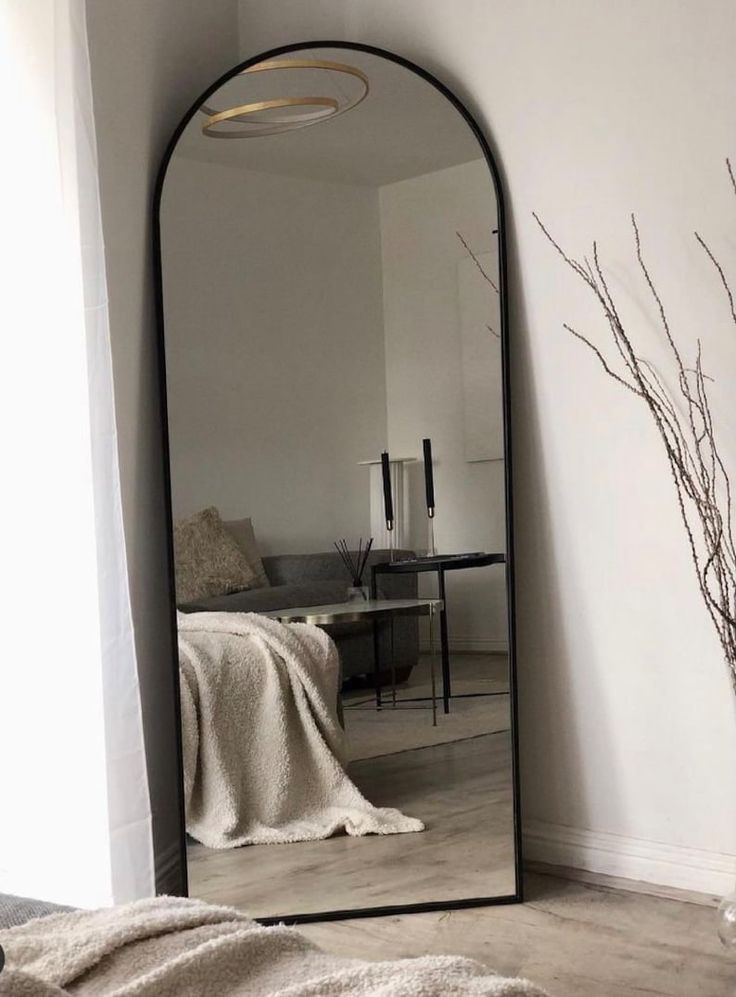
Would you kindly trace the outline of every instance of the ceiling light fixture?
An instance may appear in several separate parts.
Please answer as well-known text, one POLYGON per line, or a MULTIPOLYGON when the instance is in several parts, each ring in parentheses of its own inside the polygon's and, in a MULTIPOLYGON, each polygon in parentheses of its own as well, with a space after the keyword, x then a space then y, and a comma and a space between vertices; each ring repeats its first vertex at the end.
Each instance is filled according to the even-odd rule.
POLYGON ((283 70, 317 70, 328 75, 340 92, 333 96, 290 96, 252 102, 221 110, 203 104, 199 110, 207 116, 207 122, 202 128, 203 134, 213 138, 240 138, 259 137, 291 131, 331 119, 356 107, 369 93, 369 80, 362 71, 351 65, 319 59, 283 59, 264 61, 242 71, 241 76, 263 72, 283 70), (356 79, 360 85, 359 90, 350 97, 346 96, 340 86, 340 77, 356 79), (277 114, 263 113, 297 107, 318 108, 297 113, 277 114), (243 126, 237 129, 221 127, 229 123, 243 126))

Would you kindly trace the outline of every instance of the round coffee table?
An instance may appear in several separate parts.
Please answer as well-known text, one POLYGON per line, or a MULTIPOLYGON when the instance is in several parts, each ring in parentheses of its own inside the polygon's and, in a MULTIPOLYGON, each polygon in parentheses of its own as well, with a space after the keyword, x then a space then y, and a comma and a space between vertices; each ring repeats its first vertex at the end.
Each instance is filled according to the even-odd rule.
MULTIPOLYGON (((442 599, 370 599, 348 601, 341 603, 287 608, 268 611, 259 614, 285 623, 307 623, 319 626, 369 621, 373 623, 374 646, 374 672, 376 703, 377 710, 382 708, 379 651, 379 626, 381 622, 391 622, 396 615, 429 615, 429 630, 431 691, 433 726, 437 724, 436 688, 434 642, 434 615, 442 612, 444 604, 442 599)), ((395 664, 392 641, 391 649, 392 703, 396 707, 395 664)))

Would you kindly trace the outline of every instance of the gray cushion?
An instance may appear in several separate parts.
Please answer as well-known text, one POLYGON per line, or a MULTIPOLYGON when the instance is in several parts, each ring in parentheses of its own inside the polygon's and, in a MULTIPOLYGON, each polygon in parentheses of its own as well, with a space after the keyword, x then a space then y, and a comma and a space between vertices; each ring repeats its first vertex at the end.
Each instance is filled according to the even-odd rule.
POLYGON ((270 582, 265 572, 250 517, 238 520, 224 522, 224 526, 233 537, 245 556, 254 573, 255 577, 249 588, 257 588, 270 586, 270 582))
POLYGON ((215 507, 210 507, 188 518, 175 523, 173 533, 175 564, 175 578, 177 602, 184 603, 195 599, 247 589, 255 579, 255 574, 233 536, 224 527, 218 511, 215 507))
MULTIPOLYGON (((288 583, 298 583, 304 581, 320 581, 328 579, 342 580, 345 591, 352 583, 337 551, 305 554, 284 554, 265 557, 263 563, 272 585, 280 585, 288 583)), ((389 552, 385 550, 376 550, 370 552, 363 580, 363 584, 370 585, 370 571, 371 565, 389 560, 389 552)), ((412 555, 411 551, 400 550, 395 552, 395 557, 408 557, 412 555)))
POLYGON ((73 910, 73 908, 11 895, 0 894, 0 930, 21 925, 34 918, 73 910))
POLYGON ((344 601, 346 597, 347 585, 345 580, 333 580, 314 581, 308 580, 298 583, 280 585, 194 600, 179 607, 184 612, 198 611, 259 612, 303 606, 321 605, 344 601))

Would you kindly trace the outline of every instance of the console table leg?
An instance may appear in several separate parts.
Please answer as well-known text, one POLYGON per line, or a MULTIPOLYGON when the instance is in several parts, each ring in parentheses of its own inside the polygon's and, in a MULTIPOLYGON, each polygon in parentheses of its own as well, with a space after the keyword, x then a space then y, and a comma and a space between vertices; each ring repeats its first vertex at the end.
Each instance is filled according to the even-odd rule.
POLYGON ((430 607, 429 614, 429 643, 430 665, 431 692, 432 708, 432 720, 433 726, 437 727, 437 710, 436 691, 435 668, 434 620, 435 611, 433 607, 430 607))
POLYGON ((380 638, 379 621, 373 620, 373 640, 374 662, 374 683, 376 703, 376 709, 380 710, 382 706, 381 693, 380 670, 380 638))
POLYGON ((394 620, 392 616, 388 624, 390 628, 390 644, 391 666, 392 705, 395 710, 396 707, 396 670, 395 657, 394 634, 394 620))
POLYGON ((450 670, 446 591, 444 571, 441 567, 438 571, 438 579, 439 597, 442 601, 442 608, 440 612, 440 630, 442 665, 443 693, 443 705, 445 714, 450 713, 451 681, 450 670))

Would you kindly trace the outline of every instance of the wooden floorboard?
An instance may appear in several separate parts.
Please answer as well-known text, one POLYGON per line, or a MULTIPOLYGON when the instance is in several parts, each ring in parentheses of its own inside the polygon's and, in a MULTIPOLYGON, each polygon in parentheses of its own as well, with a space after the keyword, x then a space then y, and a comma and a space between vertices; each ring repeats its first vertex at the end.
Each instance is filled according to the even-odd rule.
MULTIPOLYGON (((367 693, 371 706, 361 717, 361 722, 380 725, 389 720, 394 727, 393 743, 407 747, 376 757, 363 757, 350 763, 348 773, 366 798, 377 806, 394 807, 425 822, 425 832, 354 838, 339 834, 328 840, 216 850, 192 843, 187 851, 191 896, 240 908, 255 917, 271 917, 508 895, 515 893, 511 748, 507 695, 454 702, 450 718, 459 717, 459 729, 441 718, 439 728, 434 728, 429 709, 374 712, 371 693, 367 693), (462 721, 462 702, 487 711, 488 728, 495 733, 465 736, 462 721), (439 729, 464 739, 432 743, 439 729), (417 747, 416 729, 428 740, 425 746, 417 747)), ((504 655, 459 654, 451 658, 456 691, 502 693, 507 687, 507 661, 504 655)), ((407 684, 400 687, 399 699, 428 690, 429 659, 423 656, 407 684)), ((346 706, 366 698, 365 690, 346 697, 346 706)))
POLYGON ((524 976, 545 987, 555 997, 734 997, 736 993, 736 959, 725 954, 717 938, 715 911, 707 906, 536 874, 527 876, 527 900, 523 905, 303 925, 300 930, 323 947, 336 954, 367 959, 387 959, 432 954, 456 954, 474 958, 501 973, 524 976))
MULTIPOLYGON (((736 997, 736 957, 728 957, 718 941, 713 897, 567 870, 539 866, 525 876, 526 900, 522 905, 338 921, 300 926, 301 931, 331 953, 366 959, 385 959, 433 954, 456 954, 475 958, 501 973, 525 976, 547 989, 554 997, 736 997)), ((236 906, 258 916, 438 899, 451 883, 456 897, 494 888, 510 893, 508 834, 510 816, 509 739, 504 733, 359 762, 351 772, 372 802, 394 805, 429 820, 430 832, 370 839, 337 838, 288 846, 265 846, 216 852, 193 845, 189 859, 192 895, 236 906), (493 883, 493 867, 501 878, 493 883)), ((488 667, 487 659, 467 657, 465 669, 488 667)), ((492 679, 502 681, 502 661, 492 679)))
POLYGON ((342 834, 326 840, 285 845, 263 845, 219 851, 192 844, 188 851, 191 896, 235 906, 254 916, 262 917, 514 894, 513 816, 509 733, 500 733, 367 760, 350 766, 350 774, 366 797, 379 806, 393 806, 426 822, 426 830, 418 833, 354 838, 342 834))

